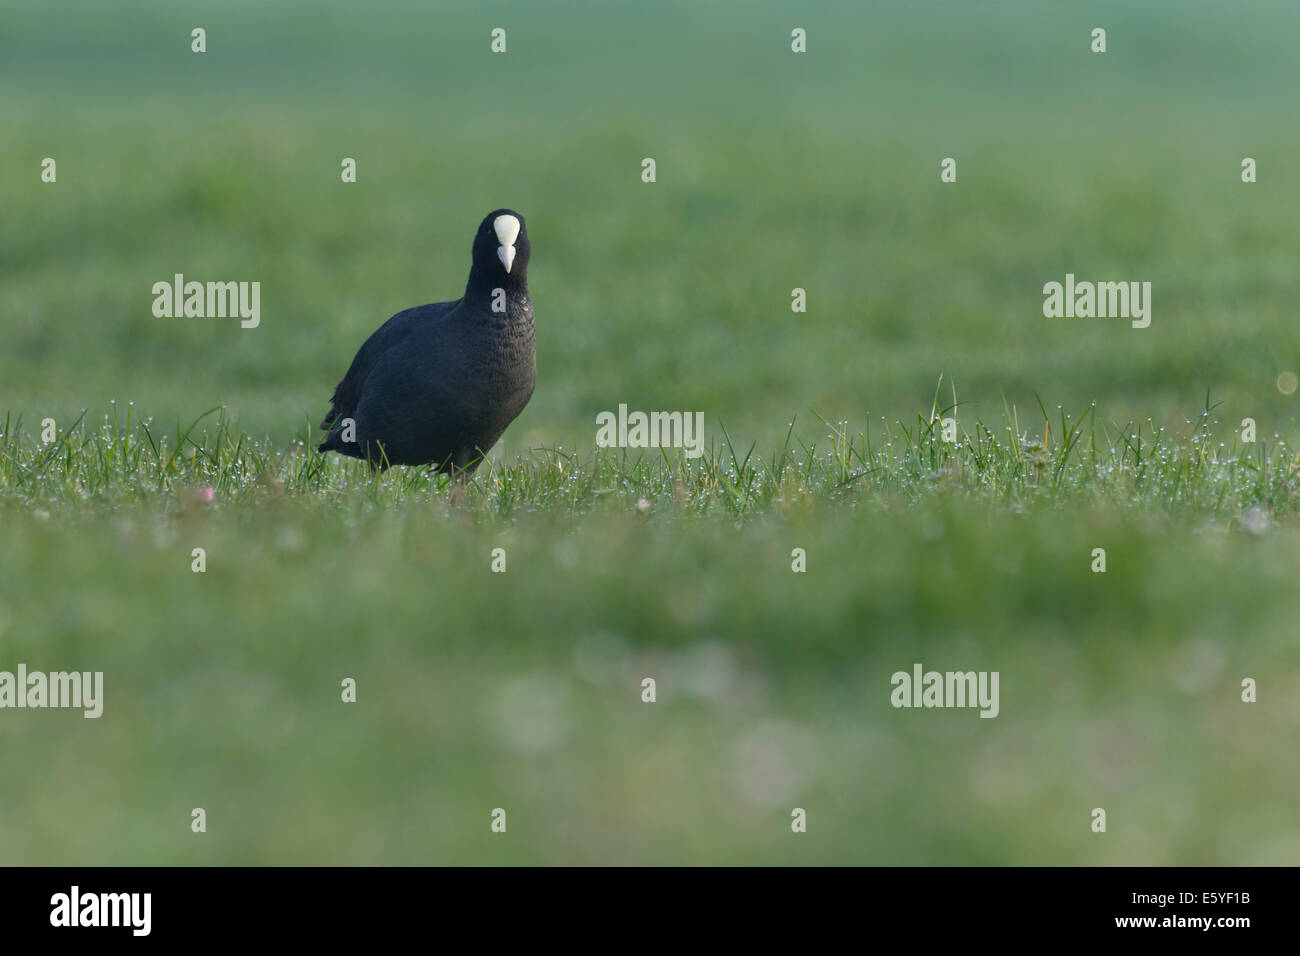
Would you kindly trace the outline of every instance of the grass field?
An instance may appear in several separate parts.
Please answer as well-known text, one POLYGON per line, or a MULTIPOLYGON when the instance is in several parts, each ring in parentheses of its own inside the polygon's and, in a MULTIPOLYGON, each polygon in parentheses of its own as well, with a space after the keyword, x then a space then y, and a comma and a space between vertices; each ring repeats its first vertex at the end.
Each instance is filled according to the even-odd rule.
POLYGON ((228 4, 0 5, 0 422, 0 668, 103 670, 105 714, 0 709, 0 863, 592 863, 1295 864, 1300 706, 1296 269, 1300 256, 1294 5, 1251 3, 736 4, 228 4), (328 395, 363 338, 395 310, 460 294, 474 226, 503 204, 528 216, 540 379, 534 399, 463 494, 413 468, 371 479, 364 466, 312 450, 328 395), (619 406, 705 412, 704 457, 594 449, 596 413, 619 406), (154 318, 150 286, 178 272, 196 279, 261 281, 262 321, 154 318), (890 674, 925 667, 1001 673, 1001 713, 892 708, 890 674), (1152 321, 1044 318, 1042 286, 1065 277, 1152 282, 1152 321), (1092 27, 1108 28, 1108 53, 1088 52, 1092 27), (809 53, 790 53, 791 27, 808 29, 809 53), (494 26, 508 29, 508 53, 488 52, 494 26), (207 28, 208 53, 189 52, 193 27, 207 28), (358 182, 340 182, 341 158, 357 159, 358 182), (808 810, 807 833, 791 833, 791 808, 808 810), (952 156, 959 181, 940 183, 940 159, 952 156), (57 183, 40 182, 42 158, 57 159, 57 183), (1259 182, 1241 183, 1245 156, 1258 160, 1259 182), (507 834, 488 828, 495 807, 508 810, 507 834), (192 808, 207 810, 207 833, 190 832, 192 808), (642 678, 657 679, 658 702, 641 702, 642 678), (1106 834, 1089 830, 1095 806, 1108 811, 1106 834), (944 416, 957 419, 958 442, 939 438, 944 416), (642 158, 656 158, 657 182, 640 181, 642 158), (345 677, 357 680, 357 703, 339 701, 345 677), (1241 702, 1245 677, 1258 681, 1258 703, 1241 702), (791 312, 793 288, 807 290, 808 312, 791 312))

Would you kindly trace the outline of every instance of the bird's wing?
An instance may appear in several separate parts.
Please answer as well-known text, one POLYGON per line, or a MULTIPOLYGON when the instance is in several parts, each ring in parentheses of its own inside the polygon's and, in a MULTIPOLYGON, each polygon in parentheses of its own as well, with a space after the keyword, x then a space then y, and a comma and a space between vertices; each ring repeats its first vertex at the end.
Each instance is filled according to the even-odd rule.
POLYGON ((331 400, 333 406, 319 427, 329 431, 339 419, 354 416, 363 383, 381 356, 422 324, 439 319, 460 304, 457 300, 421 306, 399 312, 388 320, 366 340, 355 356, 346 374, 336 387, 331 400))

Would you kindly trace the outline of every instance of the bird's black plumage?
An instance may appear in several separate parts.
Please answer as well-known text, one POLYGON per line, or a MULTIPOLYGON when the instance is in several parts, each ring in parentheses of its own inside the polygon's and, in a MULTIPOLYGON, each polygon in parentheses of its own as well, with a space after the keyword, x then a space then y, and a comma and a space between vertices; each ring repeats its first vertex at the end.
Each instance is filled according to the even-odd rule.
POLYGON ((534 315, 526 284, 530 246, 522 215, 501 208, 485 217, 473 241, 471 271, 462 299, 410 308, 393 316, 364 343, 333 395, 332 407, 320 426, 329 432, 319 448, 370 461, 373 466, 433 464, 441 471, 469 475, 531 398, 536 381, 534 315))

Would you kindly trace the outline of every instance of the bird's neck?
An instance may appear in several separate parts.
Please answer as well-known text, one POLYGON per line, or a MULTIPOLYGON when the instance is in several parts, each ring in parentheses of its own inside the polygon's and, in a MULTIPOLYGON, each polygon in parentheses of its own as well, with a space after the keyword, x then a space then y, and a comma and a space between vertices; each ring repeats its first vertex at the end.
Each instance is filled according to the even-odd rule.
POLYGON ((533 313, 525 276, 512 277, 503 280, 500 275, 489 277, 486 283, 477 282, 472 274, 463 301, 469 307, 468 314, 475 316, 475 323, 501 331, 512 329, 518 331, 526 327, 531 330, 533 313))
POLYGON ((507 301, 527 298, 527 284, 526 267, 512 274, 502 275, 499 270, 485 270, 472 269, 466 287, 465 300, 476 303, 486 302, 490 304, 495 299, 500 299, 503 292, 507 301))

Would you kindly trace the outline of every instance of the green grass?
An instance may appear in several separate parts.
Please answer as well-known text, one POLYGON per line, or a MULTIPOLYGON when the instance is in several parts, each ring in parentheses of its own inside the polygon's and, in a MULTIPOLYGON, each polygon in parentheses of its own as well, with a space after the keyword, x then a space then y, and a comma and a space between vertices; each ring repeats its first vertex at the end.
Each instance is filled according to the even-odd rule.
POLYGON ((1205 409, 1176 432, 1147 423, 1099 424, 1093 406, 1073 418, 1062 410, 1054 423, 1043 404, 1030 417, 1008 407, 997 426, 978 419, 946 441, 942 427, 958 404, 941 405, 937 397, 930 414, 854 432, 847 421, 832 423, 813 413, 814 430, 790 424, 780 448, 737 447, 721 426, 722 439, 693 459, 681 449, 644 450, 540 447, 512 460, 490 457, 466 485, 426 468, 402 468, 373 475, 367 465, 316 452, 317 435, 310 422, 286 446, 248 436, 218 407, 169 433, 128 405, 91 428, 80 415, 69 430, 44 441, 15 422, 0 432, 0 501, 7 507, 94 510, 139 503, 168 511, 198 489, 228 508, 257 507, 285 500, 332 512, 358 499, 380 507, 419 503, 454 504, 468 515, 506 522, 532 512, 571 514, 626 510, 682 517, 711 515, 742 521, 818 504, 917 504, 939 493, 1012 509, 1103 504, 1115 510, 1159 514, 1174 520, 1235 520, 1246 510, 1288 520, 1300 505, 1300 458, 1279 435, 1242 442, 1239 428, 1226 435, 1207 394, 1205 409))
POLYGON ((279 3, 61 4, 60 12, 0 1, 0 620, 0 668, 103 670, 105 714, 0 710, 0 863, 597 863, 1290 864, 1298 859, 1300 543, 1295 311, 1300 138, 1292 118, 1300 8, 1261 0, 1239 3, 727 3, 279 3), (475 224, 501 204, 528 216, 540 375, 534 400, 464 489, 415 468, 372 477, 364 464, 314 452, 327 397, 365 336, 396 310, 460 293, 475 224), (1043 318, 1041 288, 1066 274, 1153 282, 1153 324, 1043 318), (1001 715, 892 709, 889 676, 918 662, 936 670, 999 670, 1001 715), (619 407, 705 412, 704 455, 594 449, 596 414, 619 407), (153 317, 151 285, 179 271, 194 279, 262 282, 262 323, 153 317), (509 54, 487 53, 489 28, 509 29, 509 54), (788 53, 792 26, 808 28, 809 54, 788 53), (1094 25, 1108 28, 1110 53, 1087 52, 1094 25), (208 28, 209 53, 188 52, 193 26, 208 28), (1259 182, 1240 183, 1242 156, 1259 160, 1259 182), (339 182, 342 157, 358 159, 357 184, 339 182), (507 835, 489 832, 492 808, 509 811, 507 835), (945 156, 958 158, 958 183, 938 182, 945 156), (58 183, 39 182, 43 157, 57 158, 58 183), (789 832, 794 806, 808 810, 808 833, 789 832), (657 158, 658 182, 640 183, 644 156, 657 158), (1088 830, 1096 806, 1109 813, 1106 835, 1088 830), (1258 703, 1240 701, 1244 677, 1259 681, 1258 703), (209 833, 190 832, 190 810, 202 806, 209 833), (344 677, 358 680, 357 703, 339 701, 344 677), (640 701, 645 676, 658 680, 658 702, 640 701), (808 312, 790 311, 794 287, 807 289, 808 312), (941 440, 943 416, 957 418, 958 441, 941 440))
POLYGON ((0 856, 9 861, 80 863, 688 863, 1287 863, 1295 858, 1294 761, 1300 664, 1292 635, 1297 612, 1294 458, 1280 446, 1228 461, 1197 428, 1156 444, 1150 438, 1067 452, 983 440, 949 450, 917 428, 870 453, 793 450, 786 468, 744 468, 717 450, 694 467, 597 454, 560 473, 550 452, 479 475, 458 501, 416 470, 397 469, 375 482, 360 465, 267 446, 212 425, 174 456, 157 430, 119 422, 44 449, 5 433, 1 635, 8 661, 105 670, 105 716, 94 722, 66 712, 6 711, 0 730, 8 761, 28 772, 0 777, 0 856), (1001 715, 891 709, 888 676, 919 661, 928 667, 1000 671, 1001 715), (788 832, 793 806, 809 810, 809 833, 788 832), (489 812, 508 810, 508 836, 490 835, 489 812), (1241 678, 1259 681, 1260 703, 1239 702, 1241 678), (1104 838, 1087 830, 1094 806, 1110 814, 1104 838), (208 835, 188 831, 192 807, 207 809, 208 835), (358 680, 358 703, 339 702, 342 678, 358 680), (640 681, 656 677, 659 701, 641 703, 640 681), (1093 548, 1107 548, 1107 573, 1091 573, 1093 548), (808 572, 791 573, 792 549, 806 550, 808 572), (505 548, 507 572, 491 572, 492 549, 505 548), (191 571, 193 548, 206 549, 206 572, 191 571))
POLYGON ((697 461, 547 449, 485 467, 460 494, 424 470, 399 468, 373 479, 363 464, 247 437, 214 415, 172 433, 120 414, 44 445, 10 425, 0 443, 0 511, 6 531, 0 635, 9 661, 105 670, 105 716, 9 710, 0 731, 10 761, 40 772, 0 778, 0 858, 60 863, 1000 863, 1189 864, 1290 863, 1298 849, 1292 809, 1297 718, 1300 660, 1294 645, 1298 459, 1282 442, 1221 446, 1208 410, 1175 435, 1095 424, 1092 411, 1044 430, 1008 410, 1017 441, 982 425, 948 445, 924 416, 861 437, 826 423, 780 450, 713 448, 697 461), (998 670, 1002 689, 1001 715, 890 709, 888 676, 919 661, 929 668, 998 670), (490 835, 488 815, 498 805, 509 812, 508 839, 490 835), (810 832, 794 838, 787 822, 792 806, 809 810, 810 832), (1087 830, 1093 806, 1111 815, 1105 838, 1087 830), (193 806, 208 811, 208 836, 188 831, 193 806), (1260 682, 1260 703, 1240 703, 1242 678, 1260 682), (339 702, 342 678, 358 680, 358 703, 339 702), (658 702, 639 700, 644 676, 658 680, 658 702), (792 549, 805 549, 808 571, 791 573, 792 549), (1091 572, 1095 547, 1107 549, 1107 572, 1091 572), (496 547, 508 558, 505 574, 490 570, 496 547), (190 570, 200 546, 207 570, 190 570))

